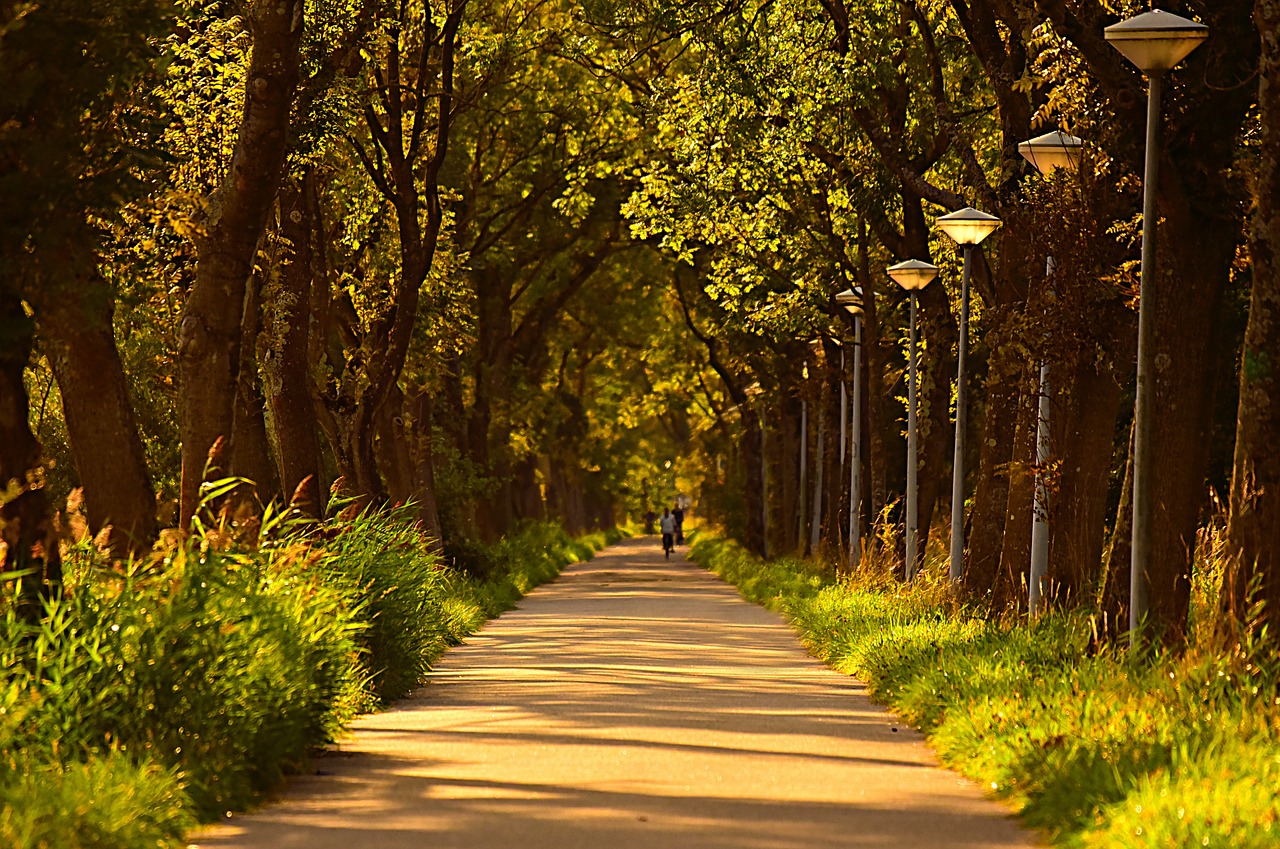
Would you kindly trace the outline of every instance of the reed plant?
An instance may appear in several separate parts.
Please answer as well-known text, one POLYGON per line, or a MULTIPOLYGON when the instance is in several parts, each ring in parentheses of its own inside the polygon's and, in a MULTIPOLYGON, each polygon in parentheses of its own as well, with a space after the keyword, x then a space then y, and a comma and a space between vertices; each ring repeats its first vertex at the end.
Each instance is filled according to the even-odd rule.
POLYGON ((67 551, 65 591, 47 602, 38 623, 18 614, 16 575, 0 580, 0 846, 24 849, 39 847, 177 848, 190 826, 246 807, 305 765, 310 754, 336 737, 354 715, 406 693, 421 683, 440 655, 573 560, 587 558, 608 541, 603 535, 577 542, 552 525, 530 524, 497 544, 478 548, 491 567, 485 576, 468 575, 434 553, 407 511, 392 508, 323 523, 292 523, 272 513, 241 527, 208 514, 188 539, 174 537, 153 556, 125 563, 111 562, 87 544, 67 551))

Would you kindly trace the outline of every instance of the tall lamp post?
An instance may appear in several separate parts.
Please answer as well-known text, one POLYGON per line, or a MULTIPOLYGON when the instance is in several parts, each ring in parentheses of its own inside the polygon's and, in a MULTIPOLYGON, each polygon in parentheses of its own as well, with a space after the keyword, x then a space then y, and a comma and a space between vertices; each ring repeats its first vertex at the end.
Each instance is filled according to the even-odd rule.
POLYGON ((918 531, 917 496, 917 475, 918 459, 916 418, 917 402, 917 293, 935 279, 938 273, 938 266, 912 259, 887 268, 887 274, 910 295, 910 325, 908 408, 908 442, 905 535, 906 548, 905 577, 908 582, 912 580, 916 572, 918 531))
POLYGON ((964 509, 964 450, 967 421, 967 401, 966 368, 970 297, 969 292, 973 249, 998 228, 1001 223, 999 218, 967 206, 959 211, 935 219, 938 228, 962 247, 964 259, 961 292, 961 303, 957 371, 957 390, 952 495, 952 514, 949 577, 953 584, 961 579, 963 572, 964 536, 963 531, 964 509))
POLYGON ((861 316, 863 312, 861 291, 859 287, 842 291, 835 296, 835 302, 849 313, 854 325, 853 378, 851 423, 849 528, 848 535, 849 543, 848 564, 851 569, 859 567, 861 560, 861 529, 860 498, 862 490, 861 481, 861 413, 862 405, 861 382, 862 331, 861 316))
POLYGON ((1153 316, 1155 309, 1155 254, 1158 213, 1156 207, 1161 117, 1161 91, 1165 73, 1177 65, 1207 38, 1209 29, 1205 25, 1156 9, 1105 28, 1104 37, 1145 75, 1149 83, 1143 192, 1143 233, 1141 254, 1138 346, 1134 422, 1131 567, 1130 576, 1130 640, 1135 646, 1139 640, 1139 629, 1148 610, 1149 585, 1146 567, 1150 557, 1153 462, 1151 447, 1153 416, 1152 364, 1154 339, 1153 316))
MULTIPOLYGON (((1040 365, 1038 416, 1036 440, 1036 458, 1037 468, 1034 505, 1029 584, 1029 612, 1032 617, 1039 613, 1043 592, 1043 582, 1047 574, 1049 537, 1046 468, 1051 455, 1050 433, 1051 395, 1049 363, 1046 357, 1040 365)), ((1059 168, 1072 168, 1078 163, 1082 139, 1057 130, 1018 144, 1018 152, 1043 175, 1050 175, 1059 168)), ((1046 279, 1052 275, 1054 263, 1050 256, 1046 262, 1046 279)))

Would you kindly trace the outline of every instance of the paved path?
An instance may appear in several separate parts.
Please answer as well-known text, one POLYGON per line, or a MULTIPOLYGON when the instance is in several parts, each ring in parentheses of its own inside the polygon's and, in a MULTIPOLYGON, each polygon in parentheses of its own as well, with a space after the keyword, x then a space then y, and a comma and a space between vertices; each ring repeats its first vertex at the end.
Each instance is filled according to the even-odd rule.
POLYGON ((281 801, 193 839, 203 849, 485 849, 819 849, 861 847, 1024 849, 1036 842, 969 782, 938 768, 920 737, 870 702, 857 682, 828 670, 804 653, 793 633, 776 615, 742 601, 730 587, 688 562, 664 562, 655 538, 627 541, 567 570, 557 582, 539 589, 463 646, 450 651, 425 688, 387 712, 362 718, 341 751, 319 759, 317 774, 297 780, 281 801))

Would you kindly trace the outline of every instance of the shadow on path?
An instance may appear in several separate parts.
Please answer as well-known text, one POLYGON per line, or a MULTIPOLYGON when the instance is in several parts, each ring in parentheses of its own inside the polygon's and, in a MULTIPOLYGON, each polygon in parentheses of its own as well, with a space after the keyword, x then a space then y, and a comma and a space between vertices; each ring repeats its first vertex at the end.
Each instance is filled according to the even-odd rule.
POLYGON ((802 651, 792 631, 775 615, 740 600, 731 588, 685 561, 664 561, 652 538, 617 545, 535 592, 467 644, 451 651, 423 689, 385 713, 362 718, 341 750, 318 759, 318 774, 298 779, 279 803, 231 820, 194 840, 204 849, 416 847, 489 847, 645 849, 825 849, 829 847, 1016 849, 1035 842, 969 782, 938 768, 920 736, 868 701, 861 684, 826 669, 802 651))

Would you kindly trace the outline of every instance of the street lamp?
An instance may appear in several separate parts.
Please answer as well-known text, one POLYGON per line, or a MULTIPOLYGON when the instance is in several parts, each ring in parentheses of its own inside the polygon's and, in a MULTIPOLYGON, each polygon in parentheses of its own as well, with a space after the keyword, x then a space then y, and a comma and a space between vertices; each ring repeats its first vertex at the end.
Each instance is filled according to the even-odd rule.
POLYGON ((855 342, 853 356, 853 375, 850 468, 849 541, 848 563, 851 569, 861 564, 861 521, 860 514, 861 476, 861 381, 862 331, 861 316, 863 312, 861 287, 842 291, 835 296, 835 302, 849 313, 854 324, 855 342))
POLYGON ((965 376, 968 341, 969 305, 970 301, 969 290, 973 248, 985 239, 1002 224, 999 218, 972 208, 967 207, 956 212, 939 217, 936 221, 937 227, 962 247, 964 260, 961 293, 961 315, 958 347, 956 412, 952 492, 952 512, 949 578, 953 583, 959 581, 963 573, 964 444, 967 421, 967 390, 965 376))
MULTIPOLYGON (((1039 611, 1043 594, 1043 582, 1047 574, 1049 537, 1048 516, 1048 493, 1046 468, 1051 454, 1050 433, 1051 395, 1050 368, 1047 358, 1041 361, 1039 380, 1038 411, 1036 442, 1036 475, 1029 583, 1029 614, 1034 617, 1039 611)), ((1018 144, 1019 153, 1043 175, 1049 176, 1058 168, 1076 168, 1083 142, 1080 138, 1056 130, 1018 144)), ((1053 257, 1046 257, 1046 279, 1052 276, 1054 265, 1053 257)))
POLYGON ((1048 176, 1059 168, 1074 168, 1078 163, 1083 142, 1080 138, 1058 131, 1053 131, 1018 144, 1018 153, 1042 174, 1048 176))
POLYGON ((917 525, 917 475, 918 457, 916 428, 917 390, 917 293, 935 279, 938 273, 937 266, 917 260, 911 259, 887 268, 887 274, 910 295, 910 334, 908 402, 908 444, 905 531, 906 552, 905 575, 907 581, 912 581, 916 571, 918 530, 917 525))
POLYGON ((1208 28, 1201 24, 1158 9, 1110 26, 1104 30, 1105 39, 1146 75, 1149 83, 1143 192, 1143 233, 1141 253, 1137 370, 1135 399, 1130 592, 1130 643, 1137 645, 1139 628, 1147 612, 1149 587, 1146 566, 1150 557, 1153 461, 1151 446, 1153 415, 1152 370, 1155 299, 1154 273, 1157 218, 1156 201, 1158 178, 1161 91, 1165 73, 1179 63, 1208 37, 1208 28))

